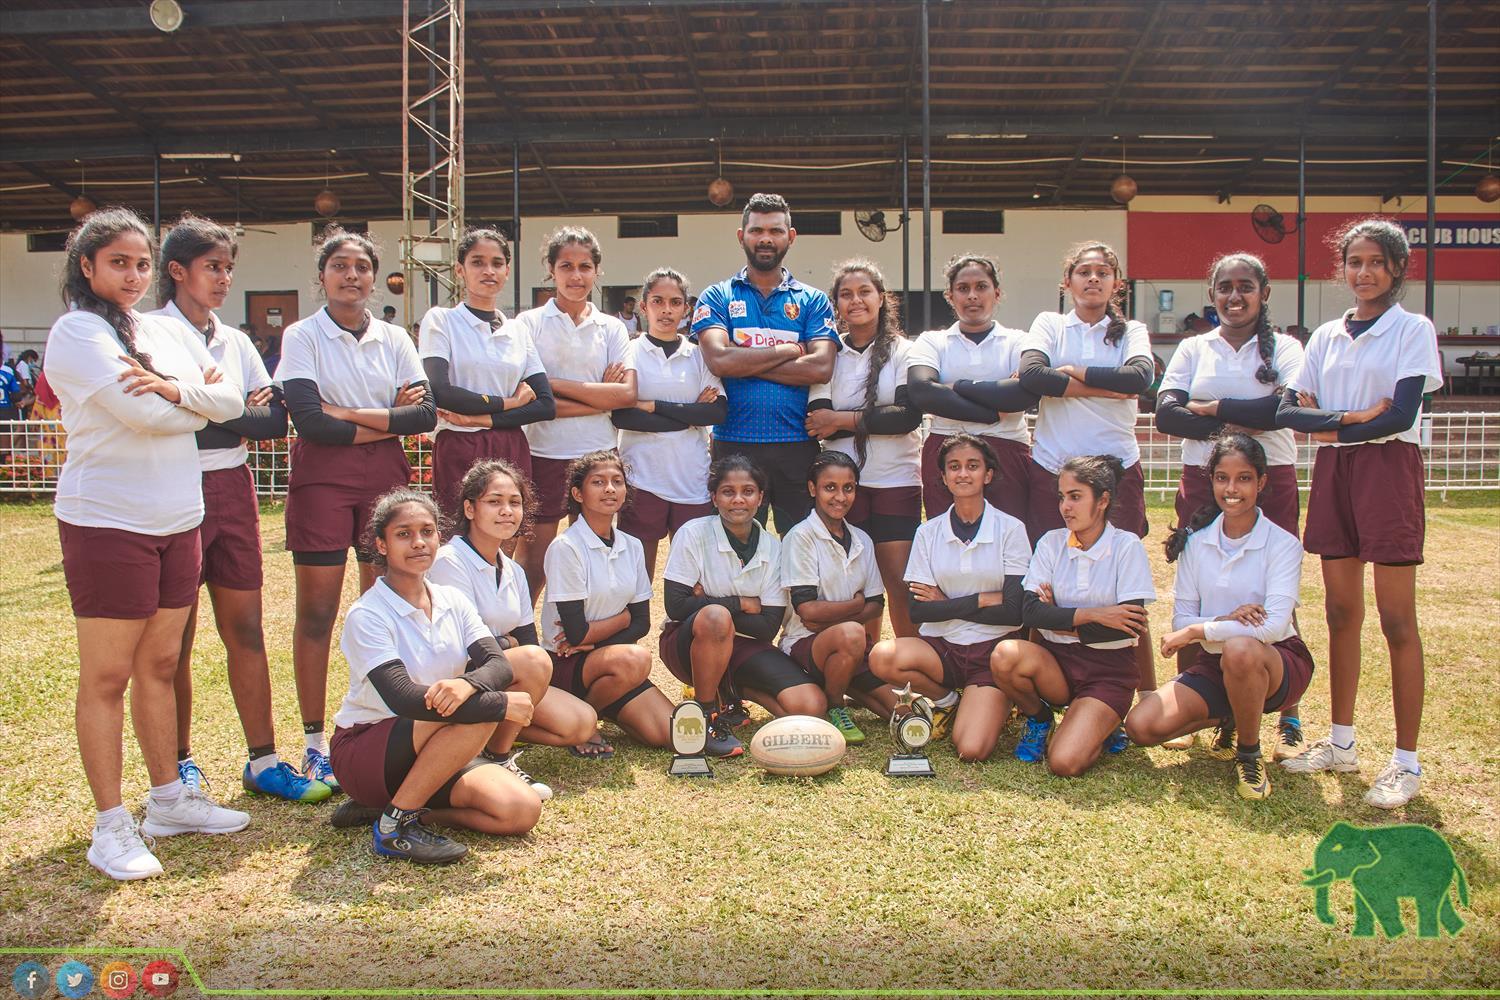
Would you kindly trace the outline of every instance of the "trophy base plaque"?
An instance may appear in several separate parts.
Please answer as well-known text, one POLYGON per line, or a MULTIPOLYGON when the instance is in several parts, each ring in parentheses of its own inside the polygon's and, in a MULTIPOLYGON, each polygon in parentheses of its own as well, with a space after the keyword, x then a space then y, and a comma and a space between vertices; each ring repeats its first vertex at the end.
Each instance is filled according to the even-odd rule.
POLYGON ((928 757, 921 754, 898 754, 890 756, 885 772, 885 776, 900 777, 936 777, 935 772, 928 757))
POLYGON ((698 755, 680 755, 675 755, 669 767, 669 775, 675 777, 698 777, 713 778, 714 774, 705 757, 698 755))

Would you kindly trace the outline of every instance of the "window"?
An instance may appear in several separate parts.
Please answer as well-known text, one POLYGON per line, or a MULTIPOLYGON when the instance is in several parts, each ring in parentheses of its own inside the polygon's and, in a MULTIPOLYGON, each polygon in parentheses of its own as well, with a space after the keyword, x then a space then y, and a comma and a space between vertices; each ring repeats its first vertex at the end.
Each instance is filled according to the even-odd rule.
POLYGON ((800 236, 818 235, 823 236, 837 236, 842 234, 842 216, 840 212, 815 211, 794 211, 792 215, 793 227, 800 236))
POLYGON ((947 234, 1004 234, 1004 214, 1002 210, 948 210, 943 212, 942 223, 942 233, 947 234))
POLYGON ((61 252, 65 250, 66 241, 69 234, 64 231, 27 234, 27 252, 34 253, 61 252))
POLYGON ((619 238, 678 237, 678 217, 674 214, 666 215, 636 216, 619 216, 617 234, 619 238))

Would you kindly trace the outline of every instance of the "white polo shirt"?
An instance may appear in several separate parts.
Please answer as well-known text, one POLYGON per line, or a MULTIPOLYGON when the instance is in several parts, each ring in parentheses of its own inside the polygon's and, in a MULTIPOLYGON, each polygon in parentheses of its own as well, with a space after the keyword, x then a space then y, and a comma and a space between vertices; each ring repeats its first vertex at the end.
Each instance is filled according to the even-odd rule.
MULTIPOLYGON (((939 382, 951 384, 964 379, 980 381, 1004 380, 1018 372, 1026 335, 1021 331, 1003 327, 997 321, 985 338, 976 345, 961 331, 958 322, 944 330, 925 332, 916 340, 908 359, 908 367, 921 366, 937 369, 939 382)), ((971 423, 934 415, 931 421, 931 433, 949 436, 964 433, 1000 438, 1030 444, 1030 435, 1026 427, 1025 413, 1004 414, 1003 419, 991 424, 971 423)))
MULTIPOLYGON (((1274 335, 1272 364, 1279 374, 1275 384, 1266 384, 1255 378, 1261 363, 1257 338, 1253 336, 1237 351, 1226 341, 1217 327, 1212 331, 1187 338, 1180 343, 1165 372, 1158 392, 1177 390, 1187 392, 1190 400, 1257 399, 1277 394, 1282 386, 1293 383, 1301 371, 1305 355, 1301 345, 1294 337, 1279 333, 1274 335)), ((1289 427, 1257 434, 1256 438, 1264 449, 1270 466, 1294 465, 1297 457, 1294 433, 1289 427)), ((1181 449, 1183 466, 1202 467, 1207 461, 1213 446, 1211 441, 1183 439, 1181 449)))
MULTIPOLYGON (((850 537, 850 547, 847 553, 814 509, 808 517, 794 526, 781 541, 781 582, 787 592, 797 586, 815 586, 821 600, 834 602, 847 601, 860 591, 868 599, 883 595, 884 589, 875 556, 874 543, 864 531, 846 522, 844 526, 850 537)), ((813 634, 794 609, 790 609, 781 644, 783 651, 789 652, 795 643, 813 634)))
POLYGON ((1192 534, 1178 559, 1174 595, 1173 629, 1203 623, 1205 636, 1204 647, 1209 653, 1221 653, 1225 640, 1242 635, 1270 644, 1297 634, 1292 615, 1299 603, 1303 550, 1298 538, 1273 523, 1263 512, 1258 512, 1257 522, 1248 535, 1232 540, 1222 535, 1223 516, 1192 534), (1213 621, 1247 603, 1260 604, 1268 612, 1265 623, 1249 627, 1236 621, 1213 621))
POLYGON ((399 659, 414 682, 424 686, 463 675, 468 665, 468 645, 492 635, 468 599, 458 590, 428 581, 427 588, 432 607, 431 617, 396 594, 382 577, 348 609, 339 643, 349 665, 350 686, 334 719, 336 727, 347 728, 360 723, 378 722, 395 715, 367 678, 372 669, 399 659))
MULTIPOLYGON (((600 382, 607 367, 614 362, 626 362, 629 336, 619 319, 590 306, 581 323, 575 326, 571 318, 559 308, 554 297, 543 306, 520 313, 513 322, 530 335, 549 378, 588 382, 600 382)), ((551 459, 574 459, 595 450, 606 450, 616 447, 616 432, 607 413, 534 422, 524 427, 533 455, 551 459)))
MULTIPOLYGON (((917 529, 905 574, 905 581, 936 586, 950 599, 1003 589, 1005 576, 1021 576, 1027 572, 1030 549, 1024 525, 1016 518, 986 503, 977 534, 971 542, 965 543, 954 534, 948 509, 925 522, 917 529)), ((1018 630, 1019 626, 992 625, 956 619, 947 621, 921 623, 919 634, 941 638, 958 645, 966 645, 998 639, 1018 630)))
MULTIPOLYGON (((525 329, 497 314, 503 325, 492 330, 489 321, 478 316, 462 305, 452 307, 433 306, 422 319, 420 330, 420 357, 442 359, 449 363, 449 383, 476 393, 500 397, 513 396, 521 382, 544 370, 540 356, 525 329)), ((439 418, 435 431, 476 432, 485 428, 453 425, 439 418)))
POLYGON ((104 527, 162 537, 195 528, 203 519, 202 477, 195 434, 209 422, 233 419, 243 413, 244 401, 238 386, 226 380, 210 386, 203 383, 203 370, 215 363, 201 341, 180 324, 157 316, 135 314, 137 351, 150 357, 155 370, 174 379, 182 400, 177 406, 156 394, 127 395, 118 379, 126 370, 124 345, 108 322, 94 313, 75 309, 61 316, 50 329, 47 344, 47 376, 62 405, 62 422, 67 433, 67 456, 55 491, 54 512, 59 520, 80 527, 104 527))
MULTIPOLYGON (((903 435, 870 435, 866 440, 866 455, 860 474, 860 487, 888 488, 920 485, 920 468, 922 437, 920 428, 903 435)), ((870 349, 859 351, 849 345, 846 338, 840 338, 831 382, 812 387, 808 401, 829 400, 835 410, 863 410, 865 406, 865 387, 871 364, 870 349)), ((913 351, 913 343, 899 336, 893 345, 889 359, 879 374, 875 406, 894 405, 896 388, 906 384, 913 351)), ((853 437, 823 441, 823 449, 841 451, 858 461, 857 448, 853 437)))
MULTIPOLYGON (((1024 589, 1036 592, 1041 584, 1051 585, 1055 605, 1064 608, 1093 608, 1110 606, 1134 600, 1150 603, 1157 599, 1148 558, 1140 538, 1107 523, 1103 533, 1089 549, 1083 549, 1072 542, 1072 534, 1066 527, 1049 531, 1039 541, 1023 583, 1024 589)), ((1041 635, 1056 643, 1077 643, 1078 636, 1041 629, 1041 635)), ((1135 646, 1138 640, 1133 638, 1092 644, 1093 648, 1108 649, 1135 646)))
POLYGON ((391 408, 401 385, 427 380, 414 345, 403 328, 373 318, 359 341, 336 324, 324 308, 288 327, 282 339, 282 355, 275 377, 280 384, 297 379, 311 379, 317 386, 322 400, 332 405, 359 408, 391 408))
MULTIPOLYGON (((1055 475, 1069 458, 1084 454, 1111 454, 1119 458, 1127 469, 1139 462, 1140 452, 1135 433, 1138 404, 1136 398, 1116 399, 1097 397, 1042 397, 1039 405, 1031 456, 1040 465, 1055 475)), ((1119 367, 1136 357, 1153 358, 1148 331, 1143 323, 1127 320, 1126 331, 1113 347, 1103 342, 1111 319, 1107 315, 1096 324, 1085 324, 1073 310, 1065 315, 1046 311, 1038 315, 1022 344, 1022 350, 1040 350, 1048 356, 1050 366, 1119 367)))
MULTIPOLYGON (((695 426, 684 430, 663 432, 618 431, 619 451, 629 469, 632 484, 672 503, 699 504, 708 502, 707 482, 711 426, 695 426)), ((627 347, 626 365, 637 373, 638 399, 682 403, 694 403, 703 389, 711 387, 723 395, 723 383, 709 371, 699 345, 679 336, 678 348, 669 357, 655 339, 648 335, 631 340, 627 347)))
POLYGON ((503 551, 497 553, 499 567, 490 565, 462 536, 456 536, 440 548, 427 575, 428 581, 451 587, 464 594, 475 607, 491 634, 496 636, 505 635, 534 622, 534 607, 525 575, 517 563, 507 557, 503 551))
MULTIPOLYGON (((1289 383, 1300 391, 1316 395, 1321 410, 1360 410, 1394 395, 1396 384, 1404 378, 1420 375, 1424 377, 1424 393, 1434 391, 1444 384, 1434 326, 1426 317, 1409 313, 1396 303, 1372 327, 1355 339, 1345 329, 1344 316, 1318 326, 1308 342, 1305 363, 1297 379, 1289 383)), ((1365 443, 1382 443, 1394 440, 1420 444, 1420 419, 1407 430, 1365 443)), ((1319 442, 1319 446, 1345 446, 1343 442, 1319 442)))
MULTIPOLYGON (((273 384, 263 361, 247 335, 242 331, 223 323, 216 314, 209 313, 215 330, 205 346, 225 380, 238 386, 243 397, 273 384)), ((248 461, 248 449, 243 441, 237 448, 199 449, 200 466, 204 472, 236 468, 248 461)), ((172 319, 184 325, 190 336, 202 341, 203 335, 172 301, 167 306, 148 314, 172 319)))
POLYGON ((730 542, 720 517, 715 514, 690 521, 681 527, 672 542, 663 578, 691 587, 701 584, 706 594, 712 597, 755 597, 765 607, 786 607, 789 603, 781 577, 780 541, 766 529, 760 529, 757 549, 748 562, 742 565, 730 542))
POLYGON ((555 651, 564 634, 556 605, 560 602, 583 600, 585 617, 590 623, 606 619, 626 610, 630 604, 650 599, 653 587, 645 566, 640 540, 615 528, 613 546, 607 546, 590 528, 584 518, 580 517, 548 546, 544 560, 546 579, 546 599, 541 612, 540 627, 544 649, 555 651))

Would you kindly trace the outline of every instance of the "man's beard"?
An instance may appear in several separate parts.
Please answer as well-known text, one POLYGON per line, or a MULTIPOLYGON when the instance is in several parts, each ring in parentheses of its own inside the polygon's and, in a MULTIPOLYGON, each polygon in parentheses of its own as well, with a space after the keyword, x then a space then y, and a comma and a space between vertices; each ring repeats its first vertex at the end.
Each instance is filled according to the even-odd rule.
POLYGON ((783 260, 790 248, 790 246, 775 253, 774 259, 767 265, 763 265, 758 262, 757 255, 758 251, 742 244, 749 267, 755 270, 763 272, 770 272, 779 270, 783 260))

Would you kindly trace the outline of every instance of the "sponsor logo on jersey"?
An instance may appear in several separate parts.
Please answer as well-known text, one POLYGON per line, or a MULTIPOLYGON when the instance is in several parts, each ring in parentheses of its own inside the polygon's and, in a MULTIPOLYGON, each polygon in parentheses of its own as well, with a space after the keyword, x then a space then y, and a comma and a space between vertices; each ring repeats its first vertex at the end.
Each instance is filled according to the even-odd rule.
POLYGON ((784 304, 782 312, 788 320, 796 320, 800 314, 800 306, 795 302, 789 301, 784 304))
POLYGON ((747 318, 747 304, 744 300, 731 299, 728 305, 728 310, 730 318, 747 318))
POLYGON ((709 318, 711 313, 710 307, 706 304, 697 306, 693 315, 693 322, 696 323, 709 318))
POLYGON ((746 347, 770 347, 781 343, 794 342, 798 339, 795 331, 782 331, 751 327, 732 330, 731 339, 737 346, 746 347))

